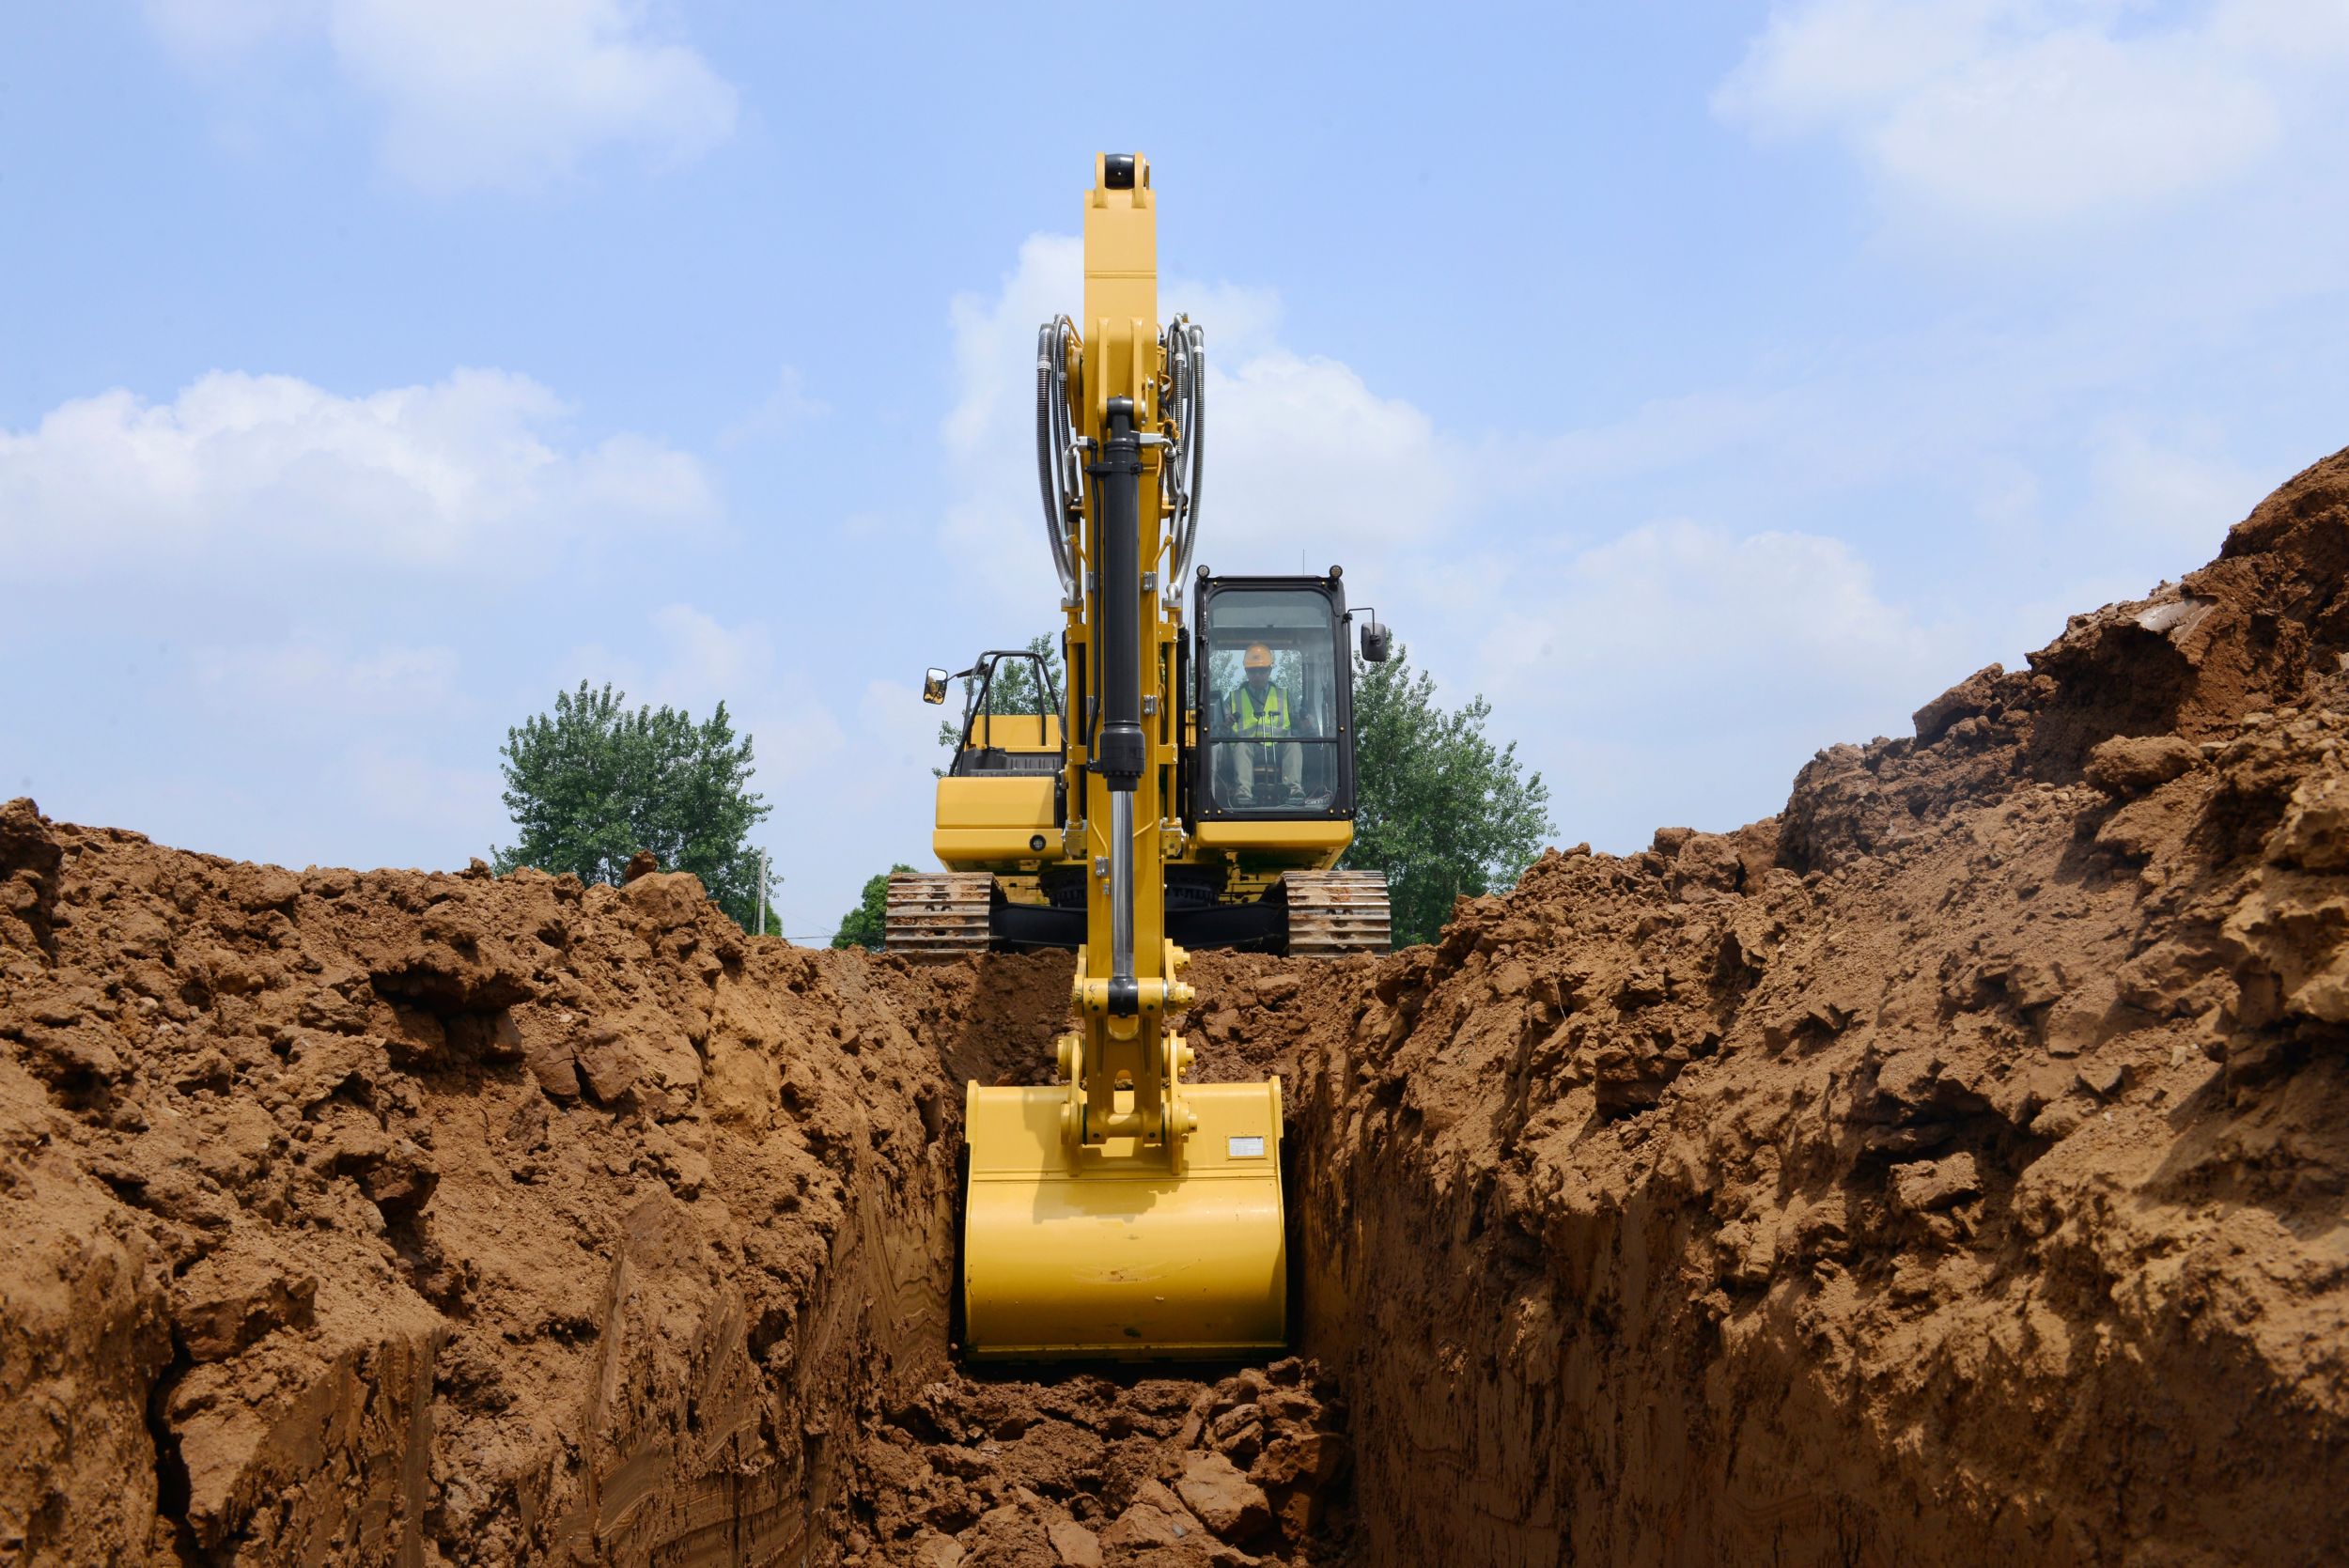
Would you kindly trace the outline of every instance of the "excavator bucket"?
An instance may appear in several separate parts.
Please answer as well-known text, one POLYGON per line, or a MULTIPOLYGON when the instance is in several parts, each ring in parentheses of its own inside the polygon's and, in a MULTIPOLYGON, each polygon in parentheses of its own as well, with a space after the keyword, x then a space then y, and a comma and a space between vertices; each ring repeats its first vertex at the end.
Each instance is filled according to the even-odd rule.
POLYGON ((962 1279, 965 1354, 976 1359, 1114 1358, 1225 1358, 1279 1350, 1287 1337, 1287 1276, 1280 1157, 1280 1083, 1185 1085, 1198 1126, 1171 1151, 1113 1138, 1098 1148, 1077 1148, 1062 1135, 1065 1088, 969 1088, 962 1279))

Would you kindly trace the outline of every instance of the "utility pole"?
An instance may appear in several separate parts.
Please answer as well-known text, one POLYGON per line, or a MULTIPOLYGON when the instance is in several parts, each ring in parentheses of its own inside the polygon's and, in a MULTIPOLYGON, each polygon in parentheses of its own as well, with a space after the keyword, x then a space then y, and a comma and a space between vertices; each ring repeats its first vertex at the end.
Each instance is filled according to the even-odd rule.
POLYGON ((768 852, 761 848, 758 857, 757 893, 756 902, 757 916, 754 935, 765 935, 768 878, 768 852))

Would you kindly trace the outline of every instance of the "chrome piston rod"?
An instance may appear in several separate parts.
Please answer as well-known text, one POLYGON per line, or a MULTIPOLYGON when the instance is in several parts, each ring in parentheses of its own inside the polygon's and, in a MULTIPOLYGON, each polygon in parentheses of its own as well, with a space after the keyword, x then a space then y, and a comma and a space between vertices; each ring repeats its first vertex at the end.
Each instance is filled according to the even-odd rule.
POLYGON ((1135 980, 1134 940, 1133 794, 1120 791, 1111 796, 1111 829, 1112 981, 1130 984, 1135 980))

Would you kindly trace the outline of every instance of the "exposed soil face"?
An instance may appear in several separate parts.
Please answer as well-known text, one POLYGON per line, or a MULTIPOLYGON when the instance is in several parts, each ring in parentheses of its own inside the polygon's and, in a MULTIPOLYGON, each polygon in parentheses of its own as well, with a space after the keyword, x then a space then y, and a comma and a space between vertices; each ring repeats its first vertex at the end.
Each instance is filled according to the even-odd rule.
POLYGON ((619 890, 534 875, 288 872, 156 847, 134 834, 51 824, 23 800, 0 810, 0 1549, 38 1561, 934 1560, 959 1531, 979 1561, 1025 1562, 1077 1529, 1116 1561, 1315 1560, 1344 1452, 1315 1370, 1046 1386, 963 1379, 948 1362, 948 1303, 962 1084, 1035 1080, 1066 1016, 1071 966, 1066 955, 927 966, 746 940, 685 876, 648 875, 619 890))
POLYGON ((1782 820, 1724 837, 1666 830, 1641 856, 1548 855, 1511 895, 1463 908, 1440 942, 1383 965, 1338 1044, 1324 1016, 1301 1110, 1312 1345, 1348 1387, 1361 1495, 1397 1499, 1361 1537, 1365 1560, 2317 1561, 2349 1540, 2349 946, 2348 600, 2349 454, 2301 475, 2233 533, 2219 562, 2148 599, 2079 617, 2023 672, 1984 671, 1920 710, 1915 737, 1830 749, 1803 769, 1782 820))
POLYGON ((47 826, 20 801, 4 815, 13 906, 0 1074, 0 1224, 15 1240, 4 1275, 0 1529, 33 1558, 218 1557, 361 1561, 646 1556, 660 1546, 761 1560, 832 1539, 860 1402, 914 1388, 943 1367, 957 1076, 1003 1048, 981 1010, 962 1008, 953 981, 743 939, 686 877, 649 876, 620 891, 546 877, 277 871, 160 849, 128 834, 47 826))
POLYGON ((1300 1357, 1270 1366, 1008 1377, 956 1370, 946 1342, 962 1083, 1044 1082, 1067 1001, 1066 956, 933 965, 748 941, 681 876, 599 889, 537 875, 282 872, 0 810, 0 1558, 38 1561, 1220 1563, 2325 1560, 2349 1525, 2349 454, 2302 474, 2233 532, 2217 563, 2146 600, 2078 617, 2022 672, 1983 671, 1919 710, 1914 737, 1821 752, 1778 818, 1724 836, 1665 829, 1643 855, 1548 854, 1512 894, 1464 904, 1438 946, 1332 964, 1202 955, 1190 1032, 1208 1079, 1285 1078, 1292 1236, 1306 1273, 1300 1357))

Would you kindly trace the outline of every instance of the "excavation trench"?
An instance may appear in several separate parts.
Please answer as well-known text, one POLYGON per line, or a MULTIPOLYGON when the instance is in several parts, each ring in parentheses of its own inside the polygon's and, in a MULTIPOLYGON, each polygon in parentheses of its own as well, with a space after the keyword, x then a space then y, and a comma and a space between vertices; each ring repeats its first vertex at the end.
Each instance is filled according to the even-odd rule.
POLYGON ((1291 1240, 1300 1272, 1296 1354, 1253 1367, 966 1374, 947 1353, 961 1085, 1040 1081, 1066 1009, 1067 960, 1012 956, 933 966, 745 940, 687 877, 655 874, 615 890, 531 873, 285 872, 0 810, 0 1558, 37 1562, 1196 1563, 2317 1562, 2349 1538, 2349 465, 2347 454, 2303 474, 2233 531, 2219 560, 2146 599, 2078 616, 2021 672, 1985 669, 1920 708, 1912 736, 1819 753, 1776 817, 1726 835, 1666 829, 1640 854, 1547 853, 1508 894, 1463 901, 1435 945, 1326 964, 1203 955, 1188 1032, 1206 1078, 1284 1078, 1291 1240))
MULTIPOLYGON (((1333 1376, 1306 1354, 1252 1363, 974 1367, 941 1359, 934 1347, 883 1374, 885 1389, 864 1403, 858 1447, 832 1540, 846 1561, 1009 1563, 1094 1562, 1352 1562, 1345 1401, 1333 1376)), ((906 980, 929 986, 928 1023, 941 1041, 947 1077, 992 1084, 1050 1082, 1049 1041, 1067 1025, 1068 958, 1002 958, 907 971, 906 980)), ((1196 1076, 1206 1081, 1256 1078, 1289 1068, 1291 1056, 1253 1047, 1230 1032, 1204 1052, 1196 1076)), ((1201 978, 1239 984, 1283 968, 1279 961, 1206 957, 1201 978)), ((951 1253, 954 1234, 926 1228, 908 1244, 951 1253)))

